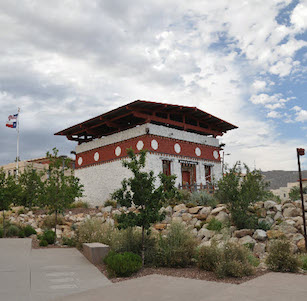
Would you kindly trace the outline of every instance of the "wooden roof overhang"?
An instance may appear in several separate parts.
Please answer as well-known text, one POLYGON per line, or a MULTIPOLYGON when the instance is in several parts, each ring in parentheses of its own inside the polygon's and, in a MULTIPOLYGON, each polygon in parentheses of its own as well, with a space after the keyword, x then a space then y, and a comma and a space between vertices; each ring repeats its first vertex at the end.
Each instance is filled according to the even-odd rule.
POLYGON ((70 140, 78 141, 78 144, 89 141, 134 127, 141 124, 150 123, 162 125, 203 135, 221 136, 228 131, 238 127, 231 124, 210 114, 198 109, 195 107, 182 106, 139 100, 133 102, 93 118, 63 130, 54 134, 66 136, 70 140))

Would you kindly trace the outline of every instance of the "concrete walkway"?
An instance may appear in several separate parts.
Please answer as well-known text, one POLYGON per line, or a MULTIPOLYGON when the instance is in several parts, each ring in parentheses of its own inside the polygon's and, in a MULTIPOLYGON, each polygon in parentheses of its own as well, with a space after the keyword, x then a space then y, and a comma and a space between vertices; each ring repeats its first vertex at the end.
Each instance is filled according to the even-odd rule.
POLYGON ((28 301, 52 300, 57 297, 66 296, 72 294, 99 287, 104 287, 112 283, 92 265, 80 252, 75 249, 31 249, 31 239, 0 239, 0 300, 11 301, 28 301))

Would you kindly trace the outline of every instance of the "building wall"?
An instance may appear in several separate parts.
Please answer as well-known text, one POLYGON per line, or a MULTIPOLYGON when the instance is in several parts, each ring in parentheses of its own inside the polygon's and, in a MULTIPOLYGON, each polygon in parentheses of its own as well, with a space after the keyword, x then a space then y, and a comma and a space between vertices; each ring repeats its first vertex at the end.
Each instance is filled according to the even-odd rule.
MULTIPOLYGON (((291 182, 287 184, 287 187, 281 187, 278 189, 272 189, 271 191, 274 195, 279 196, 282 201, 287 200, 289 200, 289 194, 292 188, 295 187, 299 187, 299 182, 291 182)), ((307 180, 304 179, 302 183, 303 185, 303 187, 307 187, 307 180)))
MULTIPOLYGON (((85 168, 76 169, 75 174, 84 186, 84 195, 83 200, 87 202, 92 206, 101 205, 107 200, 111 198, 110 194, 114 192, 117 189, 121 187, 121 183, 124 178, 128 178, 132 176, 132 173, 126 168, 122 167, 122 160, 116 160, 109 163, 92 166, 85 168)), ((188 158, 183 157, 181 158, 165 155, 149 153, 146 158, 146 165, 143 171, 154 171, 156 177, 162 170, 162 160, 171 160, 171 173, 176 175, 176 186, 182 183, 181 172, 181 164, 179 160, 188 158)), ((198 163, 196 167, 197 183, 205 184, 205 177, 204 164, 206 163, 211 164, 213 163, 203 160, 189 160, 198 163)), ((219 162, 212 165, 212 174, 217 180, 221 175, 221 166, 219 162)), ((155 185, 159 185, 158 177, 155 185)))
MULTIPOLYGON (((205 169, 204 165, 210 165, 212 169, 211 173, 214 180, 218 180, 221 176, 221 168, 218 144, 218 139, 168 128, 164 126, 159 126, 151 124, 147 124, 109 136, 76 146, 76 152, 77 154, 75 175, 80 178, 81 182, 84 186, 84 200, 93 205, 102 205, 106 200, 110 199, 110 194, 120 187, 123 179, 131 176, 130 171, 126 168, 122 167, 122 160, 127 158, 126 149, 132 147, 137 152, 144 148, 148 150, 145 171, 153 170, 156 176, 162 171, 162 160, 167 160, 171 161, 171 174, 177 175, 176 182, 176 187, 182 184, 181 160, 192 164, 196 163, 196 184, 205 184, 205 169), (153 147, 153 140, 157 142, 157 148, 153 147), (176 148, 176 144, 180 144, 180 148, 176 148), (120 151, 116 152, 120 147, 120 151)), ((159 184, 157 180, 156 185, 159 184)))

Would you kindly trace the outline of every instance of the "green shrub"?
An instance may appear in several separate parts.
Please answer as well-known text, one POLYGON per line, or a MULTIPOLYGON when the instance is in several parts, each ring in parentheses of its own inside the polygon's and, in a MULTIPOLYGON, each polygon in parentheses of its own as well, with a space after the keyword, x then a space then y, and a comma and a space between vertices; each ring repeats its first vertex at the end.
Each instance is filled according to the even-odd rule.
POLYGON ((83 243, 99 242, 105 244, 110 245, 112 232, 113 232, 113 228, 110 224, 106 223, 103 223, 102 219, 95 218, 91 218, 93 219, 86 219, 83 223, 78 226, 76 233, 76 243, 77 247, 81 248, 83 243))
POLYGON ((25 237, 25 233, 23 229, 20 229, 18 235, 19 238, 24 238, 25 237))
POLYGON ((195 237, 191 233, 190 229, 186 228, 183 224, 179 223, 172 223, 166 235, 162 236, 158 239, 157 248, 155 259, 155 263, 157 266, 176 267, 185 267, 191 264, 193 260, 195 253, 196 244, 197 244, 195 237))
POLYGON ((0 238, 3 238, 3 228, 0 227, 0 238))
POLYGON ((297 257, 292 253, 291 248, 290 242, 284 239, 278 239, 271 243, 270 247, 269 248, 269 254, 267 258, 266 263, 269 269, 273 271, 286 272, 297 272, 299 267, 299 261, 297 257))
MULTIPOLYGON (((110 244, 112 250, 118 253, 131 252, 137 254, 141 256, 142 246, 142 234, 140 229, 136 229, 130 227, 130 228, 118 230, 114 230, 112 233, 110 244)), ((155 261, 156 247, 156 238, 148 232, 145 232, 144 244, 145 252, 145 264, 151 264, 155 261)))
POLYGON ((249 253, 247 258, 249 262, 252 266, 257 267, 259 266, 260 262, 259 258, 255 257, 252 253, 249 253))
POLYGON ((7 228, 6 233, 6 237, 17 237, 19 234, 20 229, 15 225, 11 225, 7 228))
POLYGON ((39 245, 39 246, 44 247, 48 246, 48 242, 45 240, 40 240, 39 245))
POLYGON ((301 255, 300 258, 301 265, 302 269, 307 270, 307 254, 303 254, 305 255, 301 255))
POLYGON ((271 229, 271 226, 263 220, 259 222, 258 220, 258 222, 257 229, 261 229, 265 231, 267 231, 271 229))
POLYGON ((89 208, 89 204, 87 202, 81 201, 77 201, 75 202, 74 202, 68 207, 72 209, 75 208, 89 208))
POLYGON ((249 250, 243 246, 237 244, 229 243, 229 242, 219 248, 215 243, 208 247, 203 247, 199 250, 198 259, 198 267, 210 271, 214 271, 216 275, 220 278, 229 277, 237 277, 239 278, 250 275, 254 272, 253 264, 257 264, 254 260, 251 264, 251 256, 252 256, 249 250))
MULTIPOLYGON (((50 215, 44 218, 42 226, 43 229, 50 229, 55 228, 55 215, 53 214, 51 215, 50 215)), ((61 216, 57 216, 57 225, 62 225, 64 224, 64 220, 61 216)))
POLYGON ((217 202, 212 194, 210 194, 207 192, 203 190, 204 191, 196 191, 191 194, 191 198, 190 199, 192 203, 196 203, 197 205, 206 206, 210 206, 214 208, 216 207, 217 203, 217 202))
POLYGON ((40 240, 44 240, 47 241, 48 244, 54 244, 56 239, 56 236, 54 231, 50 230, 46 230, 42 233, 44 234, 40 237, 40 240))
POLYGON ((209 222, 208 226, 207 227, 208 230, 216 231, 220 232, 223 227, 223 223, 215 218, 212 218, 209 222))
POLYGON ((36 230, 30 225, 26 225, 23 229, 24 233, 25 233, 25 237, 28 237, 32 235, 37 234, 36 230))
POLYGON ((76 245, 76 239, 74 237, 68 238, 70 237, 64 237, 63 235, 62 240, 63 245, 66 245, 70 247, 75 247, 76 245))
POLYGON ((218 248, 216 244, 214 243, 210 246, 204 246, 199 249, 198 254, 198 258, 197 263, 198 267, 207 271, 215 271, 217 267, 218 262, 222 259, 222 250, 218 248))
POLYGON ((111 251, 105 258, 104 262, 107 264, 108 269, 114 273, 116 277, 128 277, 140 270, 142 266, 142 260, 140 256, 136 254, 130 252, 120 253, 113 252, 111 251))
POLYGON ((117 208, 117 202, 114 200, 108 200, 104 203, 104 207, 112 206, 113 208, 117 208))

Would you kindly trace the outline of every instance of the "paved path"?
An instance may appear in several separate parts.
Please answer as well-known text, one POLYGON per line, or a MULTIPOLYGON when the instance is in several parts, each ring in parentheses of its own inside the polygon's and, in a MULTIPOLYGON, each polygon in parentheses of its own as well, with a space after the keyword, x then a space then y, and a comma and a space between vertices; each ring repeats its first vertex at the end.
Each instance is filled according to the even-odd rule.
POLYGON ((0 239, 0 300, 7 301, 82 301, 164 301, 172 300, 181 301, 191 300, 196 301, 298 301, 307 300, 307 275, 269 273, 239 285, 188 279, 157 275, 152 275, 113 284, 105 277, 75 249, 47 249, 31 250, 31 239, 0 239))
POLYGON ((110 281, 93 266, 80 252, 75 249, 31 249, 31 239, 0 239, 0 301, 39 301, 43 300, 45 301, 52 300, 57 297, 69 295, 74 293, 105 286, 110 285, 110 281))
POLYGON ((303 301, 307 300, 307 276, 289 274, 269 273, 265 275, 239 285, 187 279, 157 275, 153 275, 114 284, 110 286, 87 291, 79 294, 74 294, 68 297, 55 299, 57 301, 116 301, 171 301, 169 300, 184 301, 190 300, 197 301, 288 301, 303 301))

